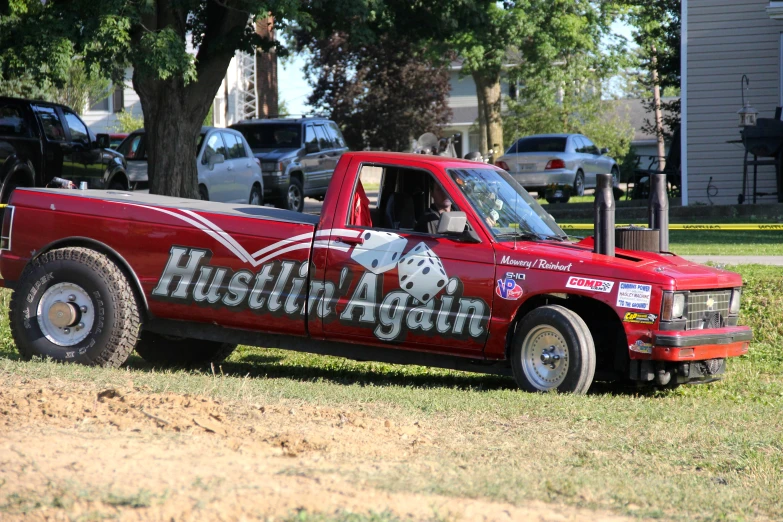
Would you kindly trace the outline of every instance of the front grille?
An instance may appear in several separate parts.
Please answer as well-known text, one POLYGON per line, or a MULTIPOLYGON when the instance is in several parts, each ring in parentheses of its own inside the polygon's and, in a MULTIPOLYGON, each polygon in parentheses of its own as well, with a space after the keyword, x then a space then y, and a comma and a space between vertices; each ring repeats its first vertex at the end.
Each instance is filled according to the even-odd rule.
POLYGON ((715 291, 706 291, 690 292, 688 297, 686 330, 695 330, 722 327, 726 325, 731 295, 731 290, 717 290, 715 291))

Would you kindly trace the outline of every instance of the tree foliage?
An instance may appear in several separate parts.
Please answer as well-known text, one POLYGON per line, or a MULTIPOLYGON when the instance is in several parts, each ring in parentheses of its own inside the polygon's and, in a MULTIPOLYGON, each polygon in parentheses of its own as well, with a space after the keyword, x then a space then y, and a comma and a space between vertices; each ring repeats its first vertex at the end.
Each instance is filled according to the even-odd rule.
POLYGON ((535 28, 533 35, 519 42, 519 47, 522 58, 520 65, 509 72, 509 77, 520 85, 517 99, 508 101, 504 127, 507 141, 526 135, 544 133, 584 133, 600 147, 608 147, 616 157, 621 158, 627 153, 634 131, 628 121, 617 114, 611 101, 604 99, 604 85, 627 61, 627 52, 622 42, 612 35, 610 26, 620 13, 611 2, 598 3, 585 0, 530 0, 527 12, 535 28))
POLYGON ((323 40, 313 40, 309 49, 312 59, 306 69, 314 90, 307 102, 313 107, 328 114, 342 129, 349 146, 353 149, 367 148, 398 151, 406 150, 410 144, 410 138, 428 131, 437 133, 438 126, 448 122, 451 112, 447 104, 449 85, 449 75, 444 63, 431 60, 425 52, 409 42, 385 37, 373 43, 351 46, 346 33, 336 33, 323 40))
MULTIPOLYGON (((623 4, 628 8, 628 20, 634 28, 633 37, 635 42, 639 47, 638 52, 639 64, 643 72, 640 76, 640 83, 647 91, 644 104, 648 112, 652 112, 656 109, 652 98, 653 78, 653 69, 657 72, 659 86, 664 96, 670 93, 679 91, 681 80, 681 0, 623 0, 623 4)), ((665 137, 670 137, 674 130, 680 123, 680 99, 661 103, 665 137)), ((658 134, 654 122, 646 120, 643 130, 653 134, 658 134)))

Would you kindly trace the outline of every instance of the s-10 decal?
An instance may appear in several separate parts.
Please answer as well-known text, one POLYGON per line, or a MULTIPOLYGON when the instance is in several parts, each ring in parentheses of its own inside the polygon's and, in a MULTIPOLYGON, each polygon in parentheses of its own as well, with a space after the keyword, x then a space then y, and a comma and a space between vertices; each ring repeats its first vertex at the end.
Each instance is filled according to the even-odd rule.
POLYGON ((400 287, 384 289, 384 267, 374 266, 378 273, 368 270, 356 271, 349 267, 341 269, 339 281, 311 281, 307 289, 309 261, 277 260, 261 265, 256 273, 246 269, 234 270, 228 267, 209 265, 212 255, 211 250, 182 246, 172 246, 167 263, 151 295, 154 299, 171 302, 194 303, 199 306, 251 311, 274 316, 306 316, 371 329, 377 338, 386 341, 399 341, 410 331, 461 339, 473 338, 480 341, 486 337, 489 317, 489 307, 481 298, 463 297, 464 286, 459 278, 447 276, 439 259, 422 243, 400 258, 400 264, 405 263, 409 268, 399 272, 400 287), (338 310, 337 301, 350 294, 344 308, 338 310), (351 285, 356 276, 358 280, 352 292, 351 285), (422 273, 429 266, 430 271, 422 273))

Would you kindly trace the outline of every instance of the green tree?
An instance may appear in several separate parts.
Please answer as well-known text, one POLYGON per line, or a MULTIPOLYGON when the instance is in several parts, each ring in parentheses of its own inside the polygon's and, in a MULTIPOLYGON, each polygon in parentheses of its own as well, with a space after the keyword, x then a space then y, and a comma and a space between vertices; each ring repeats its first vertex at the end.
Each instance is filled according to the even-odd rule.
POLYGON ((508 72, 510 78, 521 86, 516 100, 508 100, 504 129, 509 142, 523 135, 546 133, 584 133, 600 147, 608 147, 617 158, 625 157, 634 133, 630 123, 617 115, 613 104, 603 96, 603 85, 627 63, 627 52, 622 42, 612 37, 610 26, 620 12, 609 2, 597 3, 586 0, 531 0, 527 12, 536 28, 532 36, 520 42, 521 64, 508 72))

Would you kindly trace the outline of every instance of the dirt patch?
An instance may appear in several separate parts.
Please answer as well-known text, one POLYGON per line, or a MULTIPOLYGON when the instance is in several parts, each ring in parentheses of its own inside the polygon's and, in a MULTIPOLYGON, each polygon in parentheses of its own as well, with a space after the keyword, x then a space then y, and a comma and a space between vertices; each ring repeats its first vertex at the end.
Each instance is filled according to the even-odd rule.
POLYGON ((606 513, 535 503, 518 506, 481 500, 391 492, 371 488, 361 478, 392 463, 408 462, 421 465, 444 444, 437 430, 424 429, 418 424, 403 425, 362 412, 285 403, 270 405, 225 402, 199 396, 143 393, 130 382, 121 388, 97 389, 87 383, 57 383, 19 379, 0 391, 0 517, 4 520, 85 520, 112 517, 122 520, 202 520, 285 519, 300 511, 327 514, 385 512, 403 520, 621 520, 606 513))

